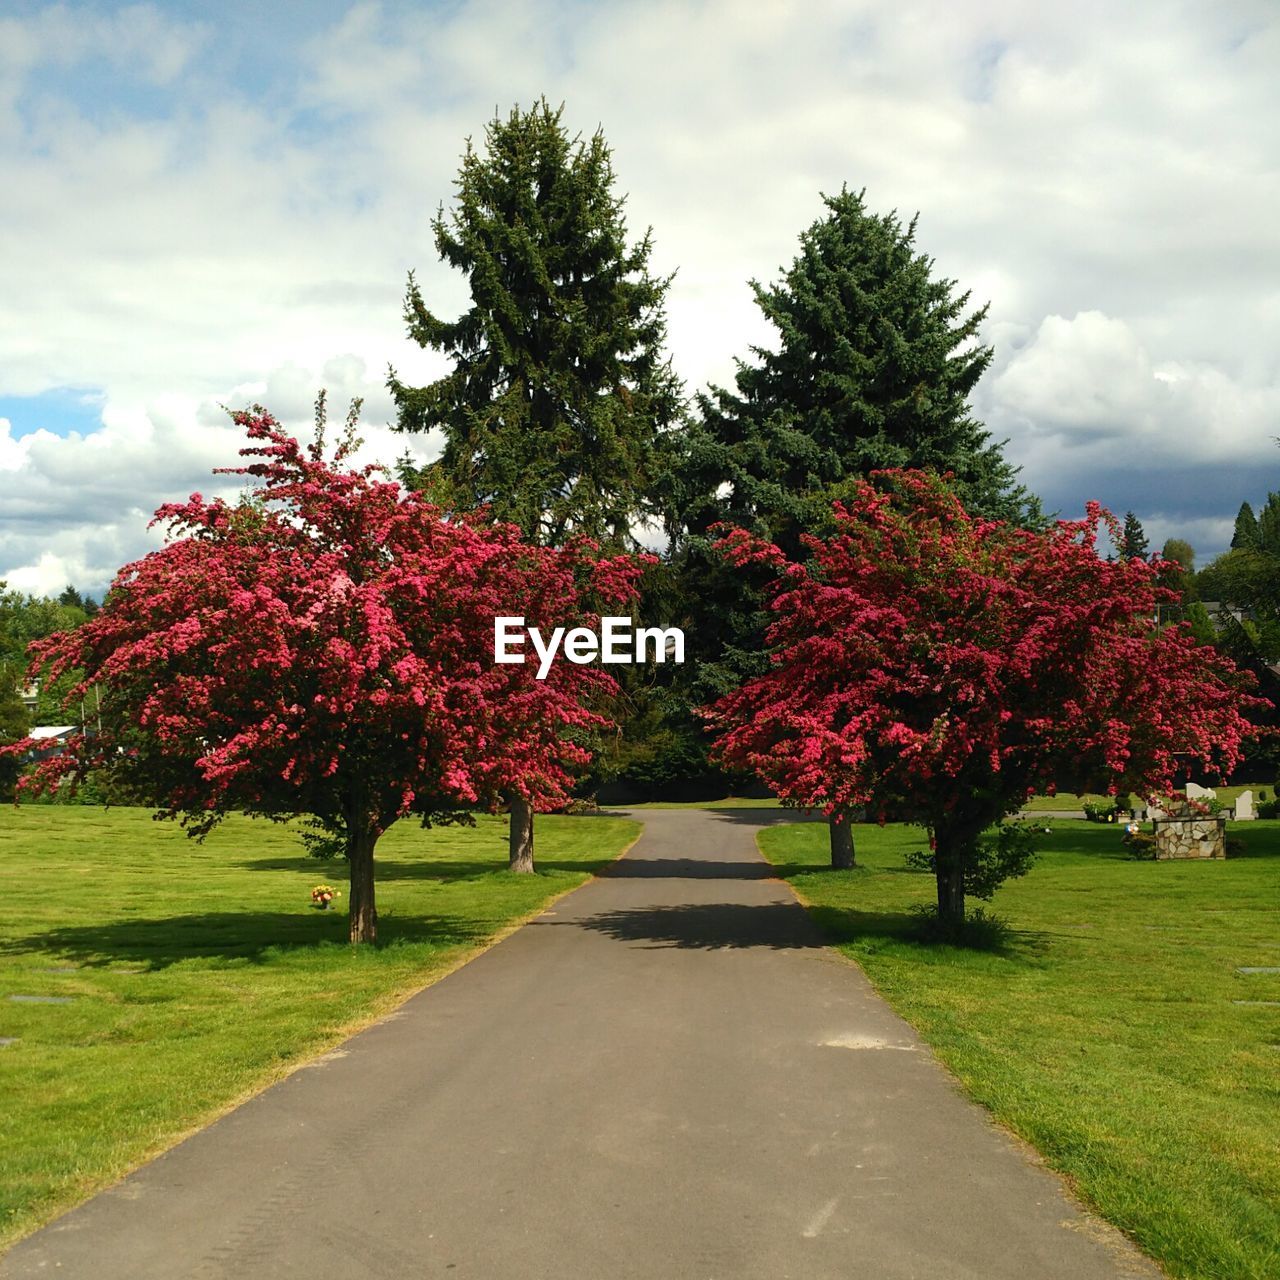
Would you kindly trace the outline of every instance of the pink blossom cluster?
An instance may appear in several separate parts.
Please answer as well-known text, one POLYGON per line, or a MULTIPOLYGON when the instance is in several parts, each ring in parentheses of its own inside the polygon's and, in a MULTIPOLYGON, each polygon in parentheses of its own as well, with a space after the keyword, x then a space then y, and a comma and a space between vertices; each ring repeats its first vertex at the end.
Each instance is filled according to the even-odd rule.
POLYGON ((79 691, 98 684, 106 710, 101 735, 42 765, 31 785, 44 787, 125 755, 137 761, 165 811, 205 827, 229 807, 278 816, 359 817, 375 837, 398 817, 414 813, 430 818, 467 806, 495 807, 503 794, 520 793, 542 809, 564 804, 576 770, 589 759, 588 736, 607 722, 594 707, 617 686, 600 669, 560 663, 541 681, 529 666, 492 663, 494 615, 518 612, 542 627, 595 624, 598 608, 632 600, 643 558, 601 557, 587 540, 557 550, 524 544, 517 529, 476 518, 452 518, 371 468, 356 470, 299 445, 261 408, 232 415, 251 438, 240 473, 258 483, 251 496, 234 505, 196 495, 156 512, 172 533, 168 545, 121 570, 100 613, 77 630, 49 637, 34 648, 34 664, 80 673, 79 691))
POLYGON ((1195 761, 1212 770, 1231 770, 1254 729, 1246 714, 1260 702, 1249 694, 1250 678, 1181 627, 1155 628, 1156 602, 1171 596, 1156 581, 1163 564, 1100 557, 1099 529, 1115 527, 1114 517, 1092 504, 1085 518, 1035 532, 971 516, 943 480, 923 472, 879 472, 836 510, 836 531, 829 539, 806 538, 807 560, 791 564, 777 547, 735 530, 720 545, 733 564, 762 563, 778 570, 772 598, 772 669, 707 710, 723 764, 758 774, 788 800, 844 815, 866 805, 877 817, 901 816, 932 828, 980 829, 1019 807, 1031 793, 1066 782, 1110 792, 1164 790, 1195 761))

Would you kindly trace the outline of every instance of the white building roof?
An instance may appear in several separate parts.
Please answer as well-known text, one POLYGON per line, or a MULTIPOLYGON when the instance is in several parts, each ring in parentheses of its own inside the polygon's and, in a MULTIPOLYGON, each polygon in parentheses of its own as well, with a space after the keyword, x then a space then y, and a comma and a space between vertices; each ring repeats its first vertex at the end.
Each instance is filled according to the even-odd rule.
POLYGON ((48 739, 61 737, 76 731, 77 725, 67 726, 38 726, 31 728, 29 736, 34 739, 48 739))

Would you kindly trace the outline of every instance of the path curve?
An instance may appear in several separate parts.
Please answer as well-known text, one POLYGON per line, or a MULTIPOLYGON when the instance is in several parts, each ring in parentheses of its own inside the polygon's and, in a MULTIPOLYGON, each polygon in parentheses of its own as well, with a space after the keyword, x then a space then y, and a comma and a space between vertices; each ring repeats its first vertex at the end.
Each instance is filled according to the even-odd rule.
POLYGON ((766 811, 642 810, 645 834, 624 859, 492 949, 411 999, 399 1010, 21 1243, 0 1261, 0 1276, 103 1280, 219 1280, 437 1276, 476 1280, 820 1280, 858 1276, 871 1280, 1111 1280, 1160 1274, 1116 1233, 1077 1209, 1058 1182, 965 1100, 914 1033, 872 990, 860 971, 823 946, 813 923, 755 850, 756 831, 779 816, 766 811))

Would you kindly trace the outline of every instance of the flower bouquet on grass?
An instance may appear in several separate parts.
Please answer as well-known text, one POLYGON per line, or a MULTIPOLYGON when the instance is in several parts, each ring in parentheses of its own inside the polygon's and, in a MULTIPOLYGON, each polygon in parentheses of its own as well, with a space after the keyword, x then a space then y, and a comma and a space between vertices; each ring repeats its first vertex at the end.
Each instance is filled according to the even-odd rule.
POLYGON ((326 884, 321 884, 314 887, 311 891, 311 899, 314 906, 320 910, 330 910, 333 901, 339 894, 338 890, 326 884))

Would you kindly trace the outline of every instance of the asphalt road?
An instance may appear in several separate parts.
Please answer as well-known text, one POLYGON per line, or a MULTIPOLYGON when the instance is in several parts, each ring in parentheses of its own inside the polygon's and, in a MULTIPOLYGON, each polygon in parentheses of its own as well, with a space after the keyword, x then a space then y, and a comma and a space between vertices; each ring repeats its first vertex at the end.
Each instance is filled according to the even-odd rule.
POLYGON ((865 1278, 869 1280, 1098 1280, 1159 1274, 1117 1235, 1072 1205, 1059 1183, 964 1099, 910 1029, 874 994, 859 971, 823 947, 807 916, 755 852, 754 836, 767 811, 643 811, 644 837, 616 867, 324 1059, 280 1083, 16 1247, 0 1263, 0 1276, 101 1280, 401 1277, 702 1280, 865 1278))

